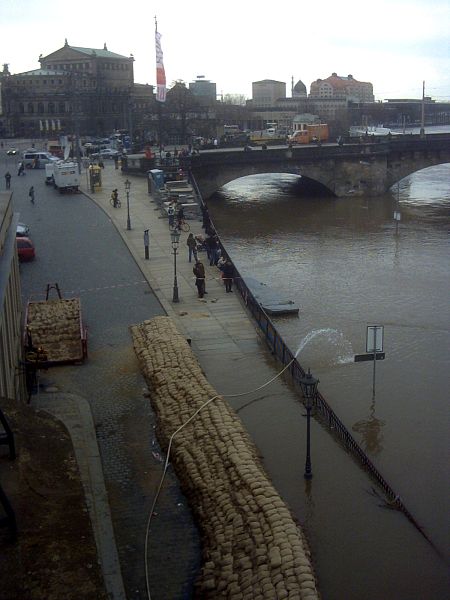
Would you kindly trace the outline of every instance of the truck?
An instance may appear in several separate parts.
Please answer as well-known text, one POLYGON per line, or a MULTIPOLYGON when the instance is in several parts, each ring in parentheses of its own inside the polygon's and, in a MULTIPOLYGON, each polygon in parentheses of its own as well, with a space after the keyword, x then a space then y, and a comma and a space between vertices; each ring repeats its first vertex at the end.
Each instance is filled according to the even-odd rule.
POLYGON ((60 364, 82 363, 87 356, 87 330, 82 321, 80 299, 76 297, 67 299, 62 298, 58 284, 47 284, 46 299, 42 301, 28 301, 26 309, 24 339, 25 361, 32 366, 53 366, 60 364), (49 294, 52 289, 56 290, 58 298, 49 300, 49 294))
POLYGON ((56 162, 45 165, 46 177, 45 183, 48 185, 52 185, 62 193, 68 191, 77 192, 80 184, 80 176, 77 163, 72 161, 58 161, 56 162))
POLYGON ((285 144, 286 140, 286 135, 275 127, 271 127, 264 130, 254 131, 250 132, 249 139, 251 145, 264 145, 285 144))
POLYGON ((296 129, 288 138, 288 144, 304 144, 326 142, 329 138, 328 124, 318 124, 298 123, 296 125, 296 129))

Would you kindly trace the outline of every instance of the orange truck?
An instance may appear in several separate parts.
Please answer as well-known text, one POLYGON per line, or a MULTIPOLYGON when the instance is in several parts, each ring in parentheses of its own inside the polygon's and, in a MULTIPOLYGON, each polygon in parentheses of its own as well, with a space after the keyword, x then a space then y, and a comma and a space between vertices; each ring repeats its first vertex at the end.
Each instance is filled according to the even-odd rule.
POLYGON ((299 124, 299 128, 294 131, 292 135, 288 137, 288 143, 293 144, 308 144, 312 142, 326 142, 329 138, 328 124, 299 124))

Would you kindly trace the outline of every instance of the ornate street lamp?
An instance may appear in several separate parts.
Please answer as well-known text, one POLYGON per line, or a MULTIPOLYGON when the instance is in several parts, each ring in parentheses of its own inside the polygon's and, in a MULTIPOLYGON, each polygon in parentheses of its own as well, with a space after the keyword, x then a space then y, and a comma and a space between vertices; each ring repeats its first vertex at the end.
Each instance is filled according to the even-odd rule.
POLYGON ((311 479, 312 477, 310 446, 310 415, 313 402, 317 393, 317 388, 319 380, 313 377, 308 367, 308 373, 300 379, 300 383, 303 395, 306 402, 307 416, 307 449, 304 475, 305 479, 311 479))
POLYGON ((125 182, 124 182, 126 194, 127 202, 127 230, 131 230, 130 214, 129 199, 130 190, 131 186, 131 183, 127 178, 125 182))
POLYGON ((178 290, 177 279, 177 273, 176 260, 177 252, 180 236, 180 230, 176 227, 170 234, 174 258, 174 273, 173 296, 173 302, 179 302, 178 290))

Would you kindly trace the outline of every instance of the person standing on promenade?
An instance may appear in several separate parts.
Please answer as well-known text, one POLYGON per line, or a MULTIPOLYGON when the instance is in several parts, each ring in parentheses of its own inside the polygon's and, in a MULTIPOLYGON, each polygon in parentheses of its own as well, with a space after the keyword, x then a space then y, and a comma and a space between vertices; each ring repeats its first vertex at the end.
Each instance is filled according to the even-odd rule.
POLYGON ((31 186, 29 190, 29 195, 31 203, 33 203, 34 205, 35 197, 34 186, 31 186))
POLYGON ((5 175, 6 189, 10 189, 11 174, 10 174, 8 170, 5 175))
POLYGON ((227 293, 232 292, 233 279, 234 275, 234 267, 229 258, 227 258, 222 268, 223 280, 224 280, 225 288, 227 293))
POLYGON ((192 260, 192 256, 194 256, 194 259, 197 263, 198 258, 197 249, 197 242, 195 238, 194 237, 193 233, 190 233, 187 239, 186 243, 188 247, 189 251, 189 262, 193 261, 192 260))
POLYGON ((196 278, 195 284, 197 288, 198 292, 198 297, 202 299, 205 293, 206 293, 205 288, 205 269, 203 264, 201 261, 197 260, 195 265, 193 269, 193 272, 196 278))

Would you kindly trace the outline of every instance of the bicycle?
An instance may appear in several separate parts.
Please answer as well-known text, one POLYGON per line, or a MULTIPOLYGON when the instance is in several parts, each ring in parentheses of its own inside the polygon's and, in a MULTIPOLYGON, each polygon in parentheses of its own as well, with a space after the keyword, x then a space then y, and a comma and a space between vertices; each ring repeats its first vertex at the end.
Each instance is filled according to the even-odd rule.
POLYGON ((121 201, 117 198, 110 197, 110 204, 115 208, 121 208, 121 201))
POLYGON ((174 221, 170 226, 169 224, 169 229, 172 231, 176 229, 178 229, 184 232, 188 232, 190 231, 190 227, 188 223, 184 220, 177 220, 179 221, 174 221))

